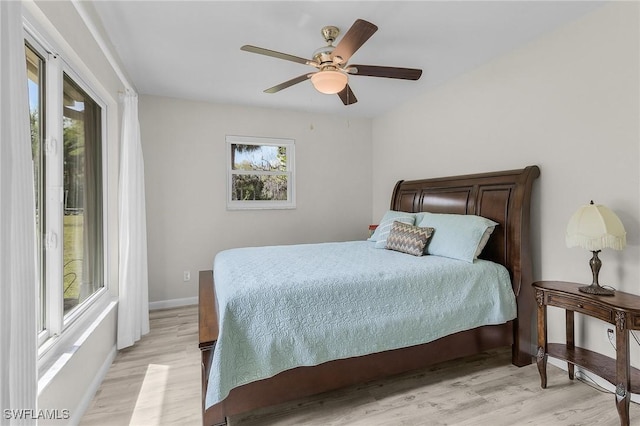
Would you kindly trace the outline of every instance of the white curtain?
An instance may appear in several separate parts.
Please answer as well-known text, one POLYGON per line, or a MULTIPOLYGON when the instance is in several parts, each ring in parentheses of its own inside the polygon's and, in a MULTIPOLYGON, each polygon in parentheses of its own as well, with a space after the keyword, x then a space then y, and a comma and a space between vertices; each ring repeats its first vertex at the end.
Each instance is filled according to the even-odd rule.
POLYGON ((0 2, 0 420, 0 424, 33 424, 33 418, 24 411, 21 417, 19 410, 36 410, 37 388, 36 354, 37 350, 36 321, 36 285, 34 180, 31 147, 25 51, 22 23, 22 2, 0 2))
POLYGON ((128 89, 123 96, 123 108, 119 187, 119 296, 117 348, 121 349, 132 345, 149 331, 146 220, 144 178, 144 167, 138 117, 138 101, 137 94, 128 89))

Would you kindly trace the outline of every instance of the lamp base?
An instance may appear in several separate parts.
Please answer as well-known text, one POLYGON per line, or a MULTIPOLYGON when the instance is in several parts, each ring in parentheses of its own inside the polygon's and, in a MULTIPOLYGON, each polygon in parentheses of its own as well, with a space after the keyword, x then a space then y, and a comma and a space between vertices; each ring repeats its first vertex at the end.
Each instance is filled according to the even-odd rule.
POLYGON ((615 292, 614 291, 614 290, 607 289, 602 287, 596 283, 586 286, 579 287, 578 290, 584 293, 592 294, 596 295, 605 296, 613 296, 615 292))

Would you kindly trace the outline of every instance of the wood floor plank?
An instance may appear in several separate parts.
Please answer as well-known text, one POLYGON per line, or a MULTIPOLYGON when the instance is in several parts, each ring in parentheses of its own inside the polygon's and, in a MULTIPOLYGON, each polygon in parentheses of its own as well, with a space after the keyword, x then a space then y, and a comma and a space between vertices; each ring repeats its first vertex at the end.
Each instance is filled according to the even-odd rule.
MULTIPOLYGON (((565 371, 548 364, 548 389, 541 389, 536 364, 518 369, 510 363, 510 350, 483 353, 479 355, 436 365, 426 369, 384 380, 364 384, 237 416, 230 420, 230 426, 420 426, 458 425, 462 426, 567 425, 589 425, 618 426, 619 420, 612 394, 602 392, 578 380, 570 381, 565 371)), ((87 426, 169 426, 200 425, 200 353, 198 347, 197 306, 150 312, 151 332, 134 346, 118 352, 115 360, 80 424, 87 426)), ((632 403, 630 411, 631 424, 640 424, 640 406, 632 403)))

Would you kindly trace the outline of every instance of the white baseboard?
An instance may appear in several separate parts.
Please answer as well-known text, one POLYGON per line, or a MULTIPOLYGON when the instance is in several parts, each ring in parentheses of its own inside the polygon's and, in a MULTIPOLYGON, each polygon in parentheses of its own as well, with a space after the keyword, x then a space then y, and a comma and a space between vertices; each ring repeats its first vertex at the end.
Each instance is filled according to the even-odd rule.
MULTIPOLYGON (((580 367, 581 366, 575 365, 575 372, 587 377, 597 385, 597 386, 610 392, 613 394, 615 392, 615 388, 612 384, 593 373, 580 367)), ((552 357, 548 357, 548 363, 549 363, 565 371, 569 371, 568 370, 567 362, 562 360, 557 359, 552 357)), ((635 403, 640 404, 640 394, 631 393, 631 401, 635 403)))
POLYGON ((191 297, 187 298, 175 299, 161 301, 151 302, 149 304, 149 310, 153 310, 166 309, 184 306, 194 305, 198 305, 198 297, 191 297))

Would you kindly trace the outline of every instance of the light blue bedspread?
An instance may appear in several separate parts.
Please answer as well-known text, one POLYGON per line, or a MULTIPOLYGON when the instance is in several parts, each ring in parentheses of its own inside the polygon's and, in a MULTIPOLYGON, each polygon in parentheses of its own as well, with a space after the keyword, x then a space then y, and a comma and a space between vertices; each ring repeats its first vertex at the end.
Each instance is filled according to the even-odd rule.
POLYGON ((331 360, 351 357, 429 342, 443 336, 483 325, 503 323, 516 318, 516 304, 507 270, 500 265, 480 259, 472 263, 435 256, 418 257, 383 249, 376 249, 372 241, 349 242, 246 248, 227 250, 219 253, 214 260, 214 275, 219 317, 219 339, 215 348, 206 397, 207 408, 224 399, 232 388, 268 377, 294 367, 315 365, 331 360))

